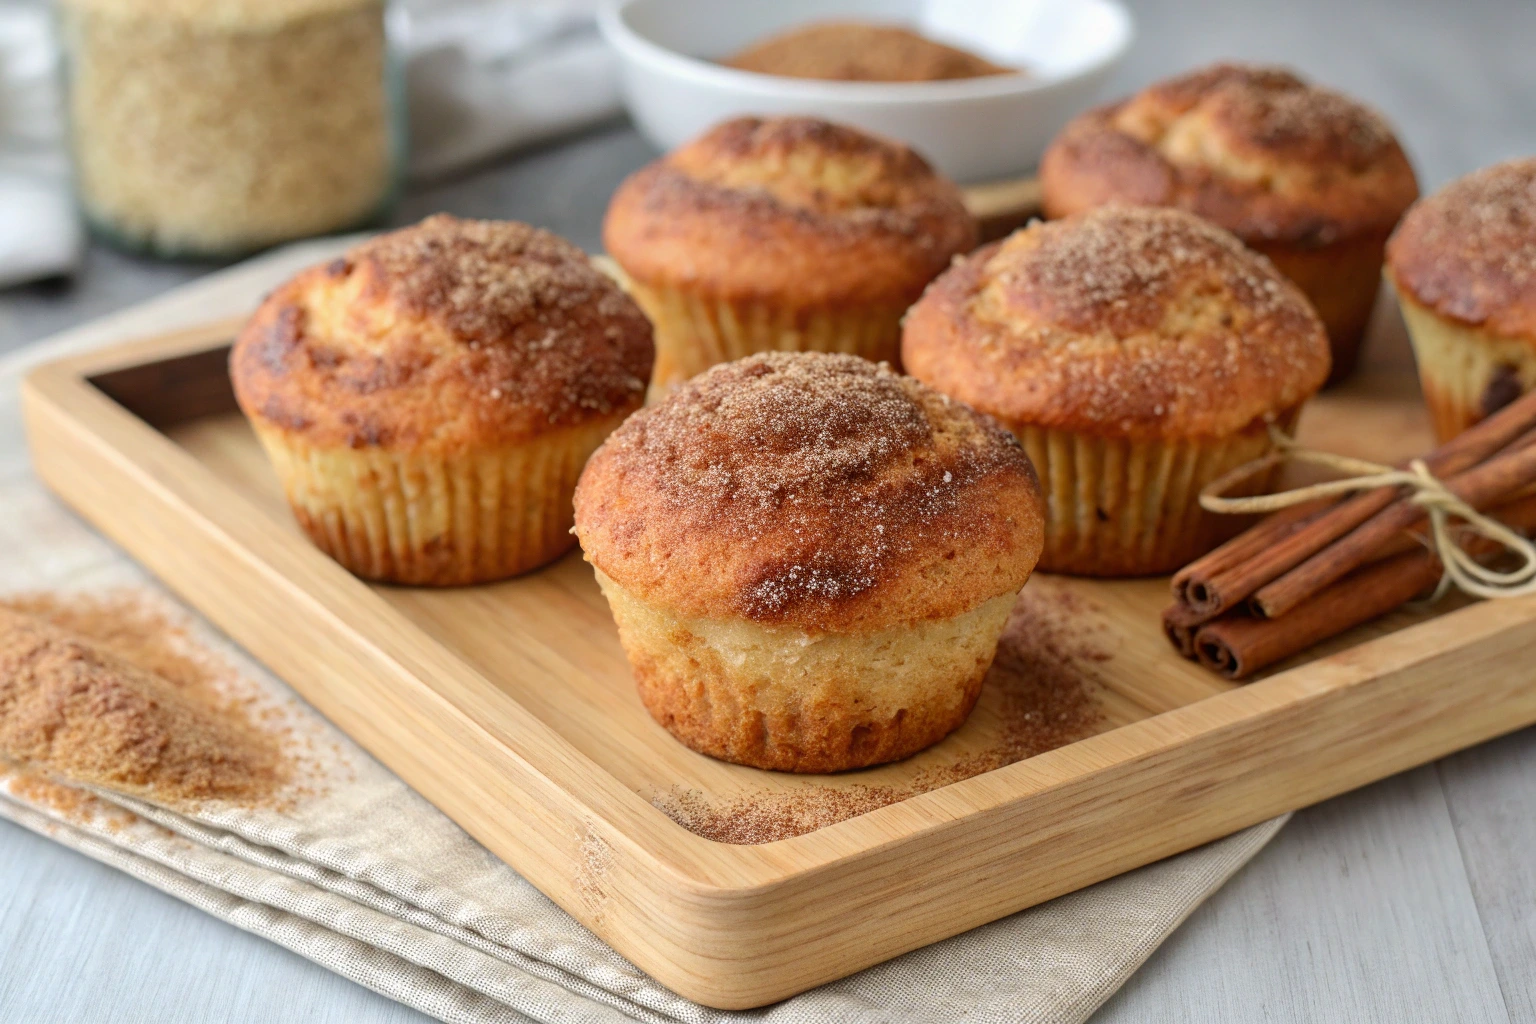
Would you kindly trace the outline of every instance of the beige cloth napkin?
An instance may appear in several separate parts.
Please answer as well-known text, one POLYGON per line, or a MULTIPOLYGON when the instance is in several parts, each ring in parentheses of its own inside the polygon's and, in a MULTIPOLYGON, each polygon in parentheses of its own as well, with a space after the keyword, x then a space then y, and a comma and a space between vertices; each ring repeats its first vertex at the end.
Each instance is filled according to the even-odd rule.
MULTIPOLYGON (((209 627, 193 622, 193 633, 274 696, 321 754, 322 792, 288 812, 213 806, 188 816, 108 793, 84 812, 65 812, 0 772, 0 815, 133 875, 226 921, 279 943, 361 984, 446 1021, 869 1022, 1076 1022, 1090 1015, 1192 910, 1257 852, 1281 827, 1283 818, 995 922, 762 1010, 738 1013, 710 1010, 670 992, 619 956, 342 735, 209 627)), ((328 257, 343 243, 332 241, 294 247, 205 279, 144 306, 31 348, 0 363, 0 580, 5 590, 154 587, 143 571, 47 494, 30 470, 19 420, 17 381, 27 367, 65 353, 239 312, 296 268, 328 257)))

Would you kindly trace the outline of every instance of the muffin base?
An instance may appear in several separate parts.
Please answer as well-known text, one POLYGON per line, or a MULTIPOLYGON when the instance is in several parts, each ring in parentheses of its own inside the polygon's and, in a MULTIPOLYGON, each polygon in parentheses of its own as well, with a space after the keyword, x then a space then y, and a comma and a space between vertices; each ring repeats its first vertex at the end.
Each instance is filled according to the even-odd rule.
POLYGON ((598 570, 597 580, 610 605, 644 705, 657 722, 691 749, 719 759, 760 768, 801 773, 833 772, 898 760, 934 744, 963 723, 974 706, 1017 595, 1002 595, 955 617, 863 634, 808 633, 792 627, 768 627, 739 618, 686 618, 643 601, 598 570))
POLYGON ((1421 386, 1437 438, 1445 442, 1524 393, 1536 389, 1536 339, 1527 340, 1502 337, 1470 325, 1447 319, 1400 291, 1399 302, 1416 358, 1421 386))
POLYGON ((717 364, 765 351, 808 351, 850 354, 898 365, 903 308, 784 308, 765 301, 732 301, 666 287, 651 287, 629 278, 625 286, 651 320, 655 329, 656 357, 651 386, 652 398, 663 396, 675 386, 717 364))
POLYGON ((624 417, 615 416, 550 434, 527 443, 456 455, 312 446, 299 435, 257 422, 255 430, 277 473, 297 522, 317 546, 357 576, 376 581, 415 585, 449 586, 488 582, 523 573, 553 560, 574 546, 572 495, 585 461, 624 417))
MULTIPOLYGON (((1091 576, 1139 576, 1173 572, 1237 533, 1246 525, 1244 517, 1215 515, 1199 505, 1199 491, 1227 472, 1272 450, 1269 432, 1260 426, 1233 437, 1176 441, 1108 439, 1056 430, 1014 426, 1014 431, 1037 470, 1046 504, 1046 536, 1038 571, 1091 576)), ((1260 493, 1271 481, 1263 476, 1248 483, 1249 492, 1260 493)), ((1294 412, 1281 420, 1288 431, 1297 418, 1294 412)))
POLYGON ((1328 244, 1310 246, 1245 239, 1249 247, 1268 257, 1280 271, 1303 291, 1323 322, 1329 338, 1333 364, 1326 386, 1337 384, 1354 372, 1379 289, 1384 249, 1388 233, 1382 232, 1342 240, 1328 244))

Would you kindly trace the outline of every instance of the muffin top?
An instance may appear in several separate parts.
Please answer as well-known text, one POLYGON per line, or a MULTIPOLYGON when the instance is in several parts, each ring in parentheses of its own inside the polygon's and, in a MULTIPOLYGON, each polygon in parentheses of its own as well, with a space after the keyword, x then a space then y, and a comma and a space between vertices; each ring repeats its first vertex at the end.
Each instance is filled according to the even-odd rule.
POLYGON ((765 299, 799 308, 882 303, 905 307, 954 255, 975 245, 976 227, 955 186, 904 145, 854 129, 807 117, 730 120, 626 179, 613 197, 604 222, 604 246, 630 276, 647 285, 680 287, 734 301, 765 299))
POLYGON ((1191 438, 1227 436, 1301 405, 1327 378, 1331 361, 1324 327, 1297 288, 1229 233, 1180 210, 1138 207, 1108 207, 1058 221, 1033 223, 999 243, 984 247, 937 279, 905 318, 902 354, 909 373, 1015 427, 1029 425, 1112 437, 1191 438))
POLYGON ((731 617, 822 632, 868 631, 956 615, 1023 586, 1038 559, 1043 541, 1042 512, 1035 472, 1016 441, 990 419, 888 368, 852 356, 811 353, 765 353, 714 367, 624 423, 591 458, 575 491, 576 530, 589 562, 638 597, 686 616, 731 617))
POLYGON ((1178 207, 1195 213, 1249 240, 1318 245, 1373 232, 1385 234, 1417 196, 1417 183, 1411 165, 1387 124, 1374 111, 1337 93, 1310 85, 1284 69, 1223 64, 1157 83, 1128 100, 1088 112, 1071 122, 1045 153, 1041 167, 1046 213, 1056 218, 1112 202, 1178 207))
POLYGON ((517 222, 470 221, 439 214, 409 228, 378 236, 351 249, 342 259, 304 271, 269 295, 240 334, 231 353, 231 371, 237 397, 248 417, 302 435, 317 446, 449 449, 468 444, 517 443, 554 430, 629 411, 641 404, 654 355, 650 324, 637 306, 576 247, 552 234, 517 222))
POLYGON ((1413 206, 1394 233, 1387 247, 1388 272, 1396 287, 1441 316, 1486 329, 1499 335, 1536 341, 1536 156, 1494 165, 1461 178, 1413 206))

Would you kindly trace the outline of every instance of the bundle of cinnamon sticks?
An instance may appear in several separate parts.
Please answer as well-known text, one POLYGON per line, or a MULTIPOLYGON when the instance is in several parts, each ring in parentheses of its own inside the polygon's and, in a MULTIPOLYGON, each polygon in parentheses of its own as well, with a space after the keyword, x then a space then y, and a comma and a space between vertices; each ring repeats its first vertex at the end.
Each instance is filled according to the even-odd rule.
MULTIPOLYGON (((1424 539, 1426 509, 1412 500, 1408 488, 1382 487, 1335 499, 1320 499, 1274 513, 1243 534, 1185 567, 1172 578, 1174 603, 1163 614, 1164 631, 1179 652, 1232 679, 1243 679, 1274 663, 1424 595, 1441 579, 1441 558, 1424 539)), ((1536 529, 1536 446, 1536 393, 1527 394, 1424 457, 1425 466, 1453 495, 1522 534, 1536 529)), ((1474 558, 1497 554, 1500 546, 1479 536, 1462 545, 1474 558)))

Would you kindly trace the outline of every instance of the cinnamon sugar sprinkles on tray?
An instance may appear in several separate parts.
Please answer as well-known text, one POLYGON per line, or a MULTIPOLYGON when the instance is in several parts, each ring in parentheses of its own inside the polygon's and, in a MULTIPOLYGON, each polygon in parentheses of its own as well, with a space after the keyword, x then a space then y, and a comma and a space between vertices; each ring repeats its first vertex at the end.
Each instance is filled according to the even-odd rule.
POLYGON ((315 744, 288 725, 288 709, 240 677, 232 667, 194 642, 185 626, 140 593, 120 592, 104 596, 40 594, 0 597, 0 765, 15 769, 9 780, 10 793, 72 819, 108 810, 88 790, 116 792, 177 809, 195 808, 213 800, 241 806, 280 808, 309 791, 315 744))

